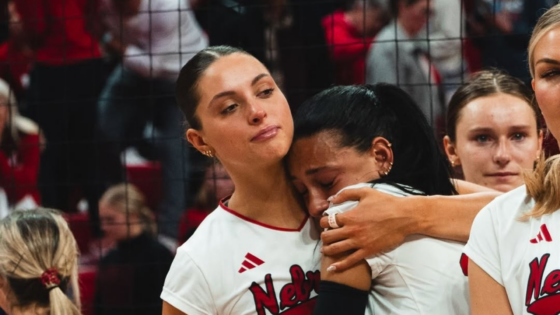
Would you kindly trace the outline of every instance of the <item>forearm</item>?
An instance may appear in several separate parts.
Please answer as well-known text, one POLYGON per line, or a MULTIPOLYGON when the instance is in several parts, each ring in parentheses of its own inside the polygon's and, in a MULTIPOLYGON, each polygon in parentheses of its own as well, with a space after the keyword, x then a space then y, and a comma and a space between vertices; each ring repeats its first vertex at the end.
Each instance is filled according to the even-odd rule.
POLYGON ((416 199, 413 204, 418 205, 413 209, 403 209, 403 211, 410 211, 416 219, 417 224, 414 228, 415 234, 422 234, 438 238, 446 239, 464 242, 468 240, 473 220, 480 210, 500 194, 498 192, 485 192, 473 194, 456 196, 439 196, 417 197, 408 197, 416 199))

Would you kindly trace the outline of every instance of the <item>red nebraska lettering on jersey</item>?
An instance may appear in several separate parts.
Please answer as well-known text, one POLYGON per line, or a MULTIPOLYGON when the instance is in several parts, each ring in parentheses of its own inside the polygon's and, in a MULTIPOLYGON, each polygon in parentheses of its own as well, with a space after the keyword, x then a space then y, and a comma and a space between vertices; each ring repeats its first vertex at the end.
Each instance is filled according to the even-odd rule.
POLYGON ((560 270, 554 270, 551 272, 544 278, 544 273, 550 254, 544 254, 539 261, 536 257, 529 265, 530 269, 530 273, 527 286, 526 297, 526 301, 527 311, 532 314, 537 315, 556 315, 560 313, 560 270), (532 303, 530 303, 532 298, 536 300, 532 303))
POLYGON ((266 290, 264 289, 255 282, 253 282, 249 289, 253 293, 256 309, 258 315, 266 315, 265 309, 275 315, 280 314, 280 309, 291 308, 283 313, 298 314, 311 314, 314 304, 307 303, 313 290, 318 293, 320 278, 320 272, 318 271, 304 273, 303 269, 297 265, 293 265, 290 269, 292 282, 287 284, 281 289, 280 296, 280 303, 278 303, 278 299, 275 292, 272 278, 270 273, 265 276, 265 282, 266 290), (295 310, 301 308, 299 312, 295 310))

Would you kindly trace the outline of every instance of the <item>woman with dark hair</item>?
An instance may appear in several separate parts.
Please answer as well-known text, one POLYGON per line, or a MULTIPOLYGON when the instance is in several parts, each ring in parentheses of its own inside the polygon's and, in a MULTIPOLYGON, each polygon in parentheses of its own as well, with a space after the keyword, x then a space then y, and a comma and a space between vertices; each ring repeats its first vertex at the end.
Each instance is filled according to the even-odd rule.
POLYGON ((476 73, 471 81, 457 90, 450 101, 447 113, 447 134, 444 139, 444 147, 452 166, 460 167, 465 179, 470 182, 500 191, 505 192, 524 184, 522 174, 524 170, 531 170, 541 154, 543 136, 539 108, 533 101, 533 93, 522 81, 497 70, 487 70, 476 73))
MULTIPOLYGON (((313 97, 302 105, 294 118, 295 122, 294 141, 288 159, 290 172, 294 184, 303 197, 310 213, 317 217, 328 213, 331 228, 337 228, 336 214, 350 209, 357 204, 353 202, 337 205, 329 204, 327 198, 344 188, 370 187, 392 195, 403 197, 410 195, 453 195, 457 193, 450 179, 450 167, 445 157, 439 149, 431 128, 421 110, 406 92, 396 86, 385 84, 379 84, 372 86, 351 86, 333 87, 313 97)), ((419 314, 469 314, 467 283, 459 264, 463 244, 424 236, 414 235, 406 238, 404 243, 397 248, 381 255, 369 257, 353 268, 339 273, 332 272, 331 263, 343 257, 324 257, 322 264, 321 294, 314 314, 363 314, 368 294, 370 298, 366 314, 392 314, 396 313, 419 314), (348 308, 349 303, 353 305, 351 313, 348 308), (355 309, 361 303, 362 310, 355 309)))

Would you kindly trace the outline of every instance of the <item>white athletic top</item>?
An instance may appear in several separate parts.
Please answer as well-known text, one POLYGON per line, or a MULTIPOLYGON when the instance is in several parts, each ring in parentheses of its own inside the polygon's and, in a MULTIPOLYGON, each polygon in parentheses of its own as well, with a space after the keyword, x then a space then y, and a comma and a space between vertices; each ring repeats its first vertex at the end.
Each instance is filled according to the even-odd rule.
POLYGON ((560 314, 560 238, 560 211, 537 218, 521 221, 520 217, 534 207, 534 200, 527 195, 524 185, 497 198, 483 209, 476 217, 472 227, 469 240, 464 250, 465 254, 479 266, 498 283, 505 287, 513 314, 534 314, 539 315, 560 314))
POLYGON ((220 203, 219 207, 204 220, 190 239, 179 248, 166 279, 161 297, 165 301, 188 315, 227 315, 264 314, 308 315, 312 313, 316 300, 320 279, 320 251, 318 225, 310 218, 306 218, 299 229, 291 230, 272 227, 254 221, 239 214, 220 203))
POLYGON ((161 78, 176 81, 181 67, 198 52, 208 46, 208 41, 206 36, 196 20, 188 0, 141 0, 138 14, 129 18, 121 18, 114 7, 112 0, 103 0, 102 12, 108 27, 114 36, 121 40, 127 46, 123 60, 124 67, 148 78, 161 78))
MULTIPOLYGON (((420 235, 413 235, 406 238, 404 243, 394 250, 383 254, 366 259, 371 269, 373 282, 366 314, 382 315, 387 314, 420 314, 431 315, 470 314, 468 287, 467 278, 463 275, 460 265, 460 259, 464 244, 456 242, 437 239, 420 235)), ((367 187, 372 187, 382 192, 397 196, 408 196, 409 194, 391 185, 385 184, 357 184, 344 189, 367 187)), ((331 212, 345 212, 355 207, 358 202, 346 202, 326 210, 327 214, 331 212)))

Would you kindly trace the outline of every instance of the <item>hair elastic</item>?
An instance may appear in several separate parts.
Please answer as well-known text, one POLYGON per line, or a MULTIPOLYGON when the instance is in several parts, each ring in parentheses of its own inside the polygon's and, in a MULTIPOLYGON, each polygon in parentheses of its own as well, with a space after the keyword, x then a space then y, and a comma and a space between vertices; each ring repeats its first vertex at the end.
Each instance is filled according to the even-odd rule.
POLYGON ((60 279, 58 271, 56 268, 52 267, 44 271, 40 278, 42 283, 49 291, 56 287, 58 287, 60 283, 60 279))

